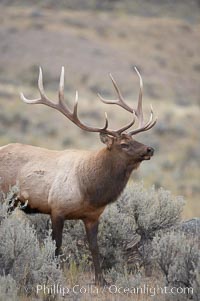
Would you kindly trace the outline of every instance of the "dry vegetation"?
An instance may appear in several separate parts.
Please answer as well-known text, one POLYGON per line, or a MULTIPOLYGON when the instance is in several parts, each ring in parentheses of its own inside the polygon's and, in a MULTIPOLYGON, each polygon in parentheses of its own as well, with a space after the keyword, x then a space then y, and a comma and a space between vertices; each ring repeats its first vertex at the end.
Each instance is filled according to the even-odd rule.
POLYGON ((11 214, 9 209, 18 188, 14 186, 8 195, 1 194, 0 213, 0 300, 33 300, 63 300, 62 294, 64 289, 65 298, 75 300, 124 300, 143 300, 178 301, 199 300, 200 295, 199 286, 199 266, 200 260, 199 247, 200 239, 199 235, 200 219, 192 220, 186 223, 180 221, 184 203, 182 198, 173 196, 170 192, 163 189, 156 190, 152 187, 146 190, 142 184, 129 185, 116 203, 107 207, 101 219, 99 235, 100 257, 104 273, 109 285, 102 287, 94 286, 91 255, 86 241, 82 221, 66 221, 63 236, 63 254, 58 258, 54 258, 55 245, 51 239, 50 222, 48 217, 43 215, 27 216, 18 208, 11 214), (55 290, 54 286, 60 288, 55 290))
MULTIPOLYGON (((200 127, 199 119, 200 73, 199 50, 200 43, 199 6, 198 1, 158 1, 92 1, 87 0, 65 1, 39 1, 33 6, 32 1, 2 0, 0 6, 2 13, 0 23, 0 145, 12 142, 28 143, 55 149, 72 148, 101 148, 98 135, 82 132, 55 111, 41 106, 27 106, 20 101, 18 92, 23 91, 27 96, 36 97, 38 93, 37 88, 38 66, 43 66, 45 87, 50 97, 56 98, 61 65, 66 67, 66 100, 72 105, 76 88, 79 92, 80 104, 79 110, 81 118, 91 124, 102 124, 105 109, 113 127, 126 123, 130 117, 118 108, 110 108, 98 102, 97 92, 112 98, 114 94, 108 75, 109 71, 115 76, 126 98, 130 104, 136 101, 139 86, 137 76, 133 73, 132 66, 136 65, 142 74, 144 82, 144 106, 146 113, 151 102, 159 119, 157 126, 149 134, 138 135, 137 139, 156 148, 155 157, 149 162, 143 163, 140 169, 134 173, 132 179, 136 182, 143 180, 146 188, 154 184, 156 188, 163 187, 176 195, 183 195, 186 201, 183 212, 183 219, 199 216, 200 210, 199 199, 200 159, 199 155, 200 143, 199 137, 200 127)), ((121 242, 117 246, 117 240, 127 235, 127 224, 114 236, 117 225, 116 214, 122 215, 121 220, 127 223, 131 220, 124 217, 130 212, 129 208, 124 211, 116 205, 107 212, 105 217, 114 216, 106 229, 102 227, 101 237, 102 241, 101 249, 103 258, 107 256, 107 261, 113 260, 114 268, 107 275, 116 283, 143 284, 146 280, 142 273, 131 278, 129 272, 118 270, 124 265, 124 261, 120 261, 123 250, 121 242), (113 234, 114 239, 109 245, 109 233, 113 234)), ((79 239, 83 233, 82 225, 68 223, 65 229, 67 254, 74 254, 73 259, 64 270, 65 285, 68 278, 69 285, 78 281, 80 284, 91 283, 91 272, 87 265, 90 261, 89 254, 84 242, 79 239)), ((3 287, 7 291, 6 300, 14 300, 18 285, 11 275, 0 279, 0 295, 5 297, 3 287)), ((174 244, 178 253, 183 245, 183 255, 197 251, 187 249, 185 237, 174 238, 173 234, 165 233, 166 240, 174 251, 174 244), (177 239, 179 243, 173 243, 177 239)), ((174 270, 174 265, 168 266, 167 277, 183 278, 186 270, 181 259, 176 261, 176 271, 184 271, 177 275, 174 270)), ((30 228, 31 238, 37 244, 33 252, 38 252, 39 248, 48 248, 52 251, 54 247, 48 240, 49 245, 38 245, 34 230, 30 228)), ((156 244, 152 257, 161 247, 166 257, 164 239, 159 241, 159 233, 154 233, 156 244)), ((195 281, 197 294, 199 287, 199 268, 186 278, 195 281)), ((93 297, 102 300, 121 300, 121 296, 104 294, 93 297)), ((48 226, 39 219, 37 230, 38 235, 44 238, 42 230, 48 226)), ((162 270, 162 258, 160 258, 159 276, 162 275, 162 283, 167 283, 162 270)), ((147 282, 155 285, 159 279, 155 276, 147 278, 147 282)), ((47 258, 45 262, 47 270, 56 264, 47 258)), ((134 296, 135 300, 152 300, 150 296, 134 296)), ((173 300, 158 295, 153 300, 173 300)), ((90 295, 84 295, 81 300, 90 300, 90 295)), ((43 260, 45 255, 41 252, 38 264, 43 260)), ((22 300, 33 300, 27 294, 22 300)), ((33 263, 33 272, 38 269, 33 263)), ((153 209, 146 204, 146 210, 150 213, 147 209, 153 209)), ((21 280, 28 280, 25 276, 21 280)), ((127 300, 133 296, 126 296, 127 300)), ((147 258, 144 252, 143 259, 147 258)), ((31 280, 35 279, 32 273, 31 280)))

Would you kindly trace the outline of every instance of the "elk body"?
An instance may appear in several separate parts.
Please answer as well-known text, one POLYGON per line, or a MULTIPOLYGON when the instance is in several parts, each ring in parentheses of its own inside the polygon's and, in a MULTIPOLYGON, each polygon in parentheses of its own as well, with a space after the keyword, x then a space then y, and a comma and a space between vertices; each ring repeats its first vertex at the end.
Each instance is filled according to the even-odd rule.
POLYGON ((40 99, 30 100, 21 95, 23 101, 30 104, 43 104, 51 107, 59 111, 63 114, 80 128, 87 131, 100 133, 100 139, 107 146, 97 151, 68 150, 56 151, 28 145, 18 144, 10 144, 0 148, 0 177, 3 191, 7 192, 10 186, 18 183, 19 189, 19 193, 16 200, 25 203, 28 199, 28 203, 23 210, 28 213, 43 213, 51 215, 52 227, 52 236, 56 243, 56 255, 58 255, 61 247, 63 226, 66 219, 80 219, 84 222, 90 250, 92 255, 95 271, 95 282, 102 284, 104 280, 100 266, 97 238, 99 218, 106 206, 108 204, 116 200, 125 187, 132 171, 138 167, 143 160, 149 160, 153 154, 154 150, 150 147, 144 145, 134 140, 132 136, 140 132, 147 131, 156 124, 156 119, 153 119, 153 112, 151 108, 151 117, 147 123, 143 123, 142 102, 142 79, 136 68, 135 68, 140 80, 140 90, 137 108, 136 110, 126 104, 116 83, 111 75, 111 79, 118 95, 118 100, 106 100, 99 95, 100 99, 105 103, 118 105, 132 114, 132 121, 127 125, 117 130, 112 130, 108 128, 108 120, 106 114, 104 127, 100 128, 89 127, 81 122, 77 116, 78 94, 76 92, 76 99, 73 112, 70 111, 64 102, 64 68, 62 68, 60 79, 59 95, 59 99, 57 103, 51 101, 45 94, 43 86, 42 71, 40 68, 38 84, 40 93, 40 99), (138 120, 139 127, 127 133, 126 131, 134 124, 136 117, 138 120))

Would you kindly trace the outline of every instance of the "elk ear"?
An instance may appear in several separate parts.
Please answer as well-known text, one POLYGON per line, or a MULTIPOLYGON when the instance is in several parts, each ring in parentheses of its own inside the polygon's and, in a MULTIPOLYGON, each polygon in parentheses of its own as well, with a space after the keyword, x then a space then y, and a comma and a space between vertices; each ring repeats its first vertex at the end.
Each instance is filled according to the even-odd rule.
POLYGON ((100 139, 102 143, 106 144, 108 149, 110 150, 112 146, 114 141, 114 137, 110 136, 106 134, 100 133, 100 139))

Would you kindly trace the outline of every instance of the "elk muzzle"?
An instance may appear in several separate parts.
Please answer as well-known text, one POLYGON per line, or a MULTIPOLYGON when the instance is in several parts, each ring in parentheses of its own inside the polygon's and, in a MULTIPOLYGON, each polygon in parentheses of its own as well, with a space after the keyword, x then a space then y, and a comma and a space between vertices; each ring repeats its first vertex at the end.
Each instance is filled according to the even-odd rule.
POLYGON ((142 159, 145 160, 151 160, 149 159, 153 156, 154 152, 154 149, 151 147, 147 147, 146 150, 147 151, 143 154, 142 159))

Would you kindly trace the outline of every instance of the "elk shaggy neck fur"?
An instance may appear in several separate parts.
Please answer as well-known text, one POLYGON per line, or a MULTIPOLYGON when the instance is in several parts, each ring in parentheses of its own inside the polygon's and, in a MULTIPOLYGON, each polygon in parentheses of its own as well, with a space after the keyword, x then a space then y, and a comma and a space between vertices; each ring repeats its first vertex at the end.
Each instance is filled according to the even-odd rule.
POLYGON ((97 152, 91 152, 89 155, 87 160, 80 162, 79 168, 80 172, 79 176, 80 186, 86 200, 96 207, 106 206, 107 204, 115 201, 125 187, 130 176, 132 170, 138 167, 140 164, 131 164, 129 160, 125 161, 119 155, 115 154, 106 148, 104 148, 97 152))

